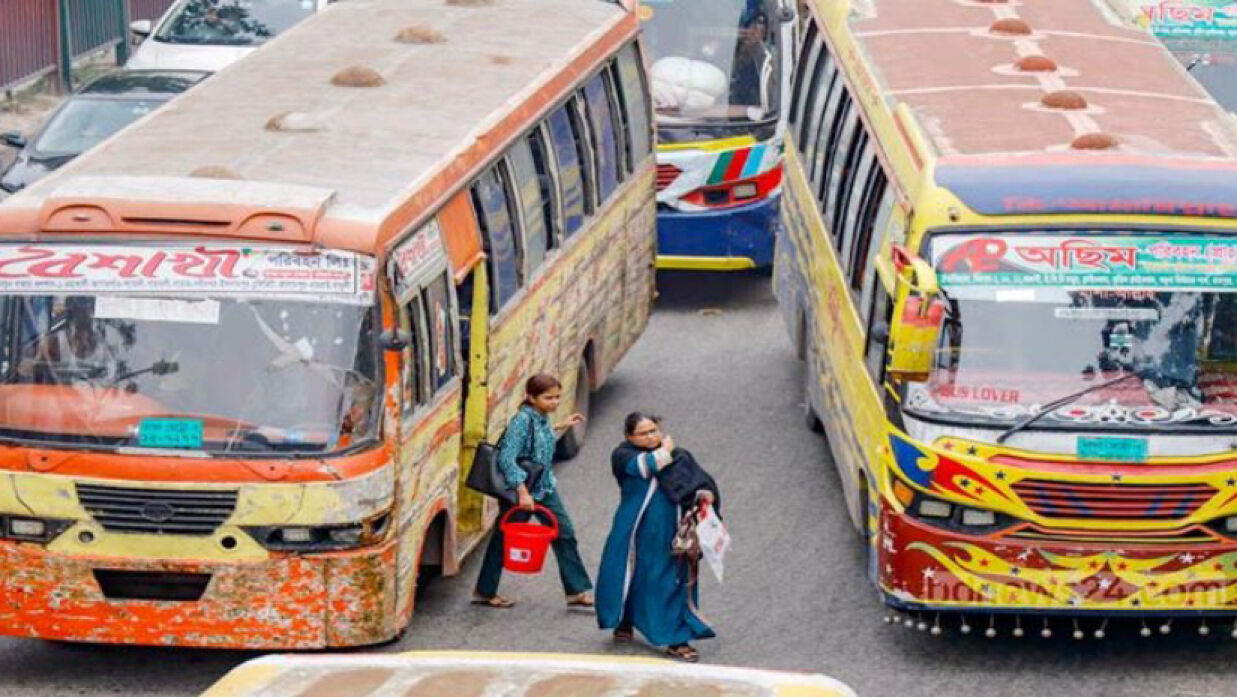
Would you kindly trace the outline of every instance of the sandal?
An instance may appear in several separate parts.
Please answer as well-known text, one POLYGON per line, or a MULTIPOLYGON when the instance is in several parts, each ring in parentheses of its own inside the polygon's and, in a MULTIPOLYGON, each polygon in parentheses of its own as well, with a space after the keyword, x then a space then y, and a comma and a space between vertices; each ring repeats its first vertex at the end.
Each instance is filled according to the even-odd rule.
POLYGON ((631 627, 619 627, 614 629, 613 633, 613 637, 616 642, 624 643, 634 641, 634 629, 631 627))
POLYGON ((578 607, 591 608, 595 607, 595 602, 592 596, 586 591, 566 598, 567 606, 570 607, 578 607))
POLYGON ((689 644, 684 643, 668 647, 664 652, 670 656, 686 662, 693 663, 698 662, 700 657, 699 652, 689 644))
POLYGON ((471 601, 471 605, 478 605, 498 609, 508 609, 514 606, 515 602, 498 595, 495 595, 490 597, 474 596, 471 601))

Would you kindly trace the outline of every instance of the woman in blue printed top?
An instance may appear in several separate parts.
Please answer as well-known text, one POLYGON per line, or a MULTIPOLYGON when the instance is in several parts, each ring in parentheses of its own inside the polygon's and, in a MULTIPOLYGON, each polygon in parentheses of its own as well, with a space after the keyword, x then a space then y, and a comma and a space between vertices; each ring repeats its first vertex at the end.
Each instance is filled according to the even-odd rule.
MULTIPOLYGON (((518 490, 518 507, 530 511, 538 504, 550 510, 558 518, 560 536, 551 544, 557 560, 568 607, 591 608, 594 604, 591 582, 578 550, 573 524, 558 492, 552 465, 558 434, 585 420, 581 414, 574 413, 565 421, 552 427, 550 417, 557 409, 561 400, 561 384, 554 376, 539 374, 529 379, 525 386, 525 401, 509 422, 499 445, 497 459, 508 487, 518 490), (519 465, 520 458, 529 458, 542 467, 542 475, 530 485, 527 471, 519 465)), ((514 602, 497 594, 503 567, 503 534, 496 525, 487 548, 472 600, 474 604, 503 609, 512 607, 514 602)), ((500 518, 512 508, 511 504, 500 501, 500 518)))

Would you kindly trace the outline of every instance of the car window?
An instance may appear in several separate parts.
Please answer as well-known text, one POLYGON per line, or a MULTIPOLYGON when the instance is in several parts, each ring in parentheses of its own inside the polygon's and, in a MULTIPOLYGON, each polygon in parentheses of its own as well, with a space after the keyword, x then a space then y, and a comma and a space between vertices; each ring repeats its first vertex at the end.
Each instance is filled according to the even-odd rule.
POLYGON ((244 46, 261 44, 313 13, 316 8, 316 0, 188 0, 160 27, 154 38, 158 41, 183 44, 224 45, 244 46))
POLYGON ((149 113, 162 104, 162 100, 130 100, 74 99, 69 101, 55 115, 39 136, 34 145, 34 151, 40 155, 51 156, 70 156, 82 153, 134 121, 149 113))

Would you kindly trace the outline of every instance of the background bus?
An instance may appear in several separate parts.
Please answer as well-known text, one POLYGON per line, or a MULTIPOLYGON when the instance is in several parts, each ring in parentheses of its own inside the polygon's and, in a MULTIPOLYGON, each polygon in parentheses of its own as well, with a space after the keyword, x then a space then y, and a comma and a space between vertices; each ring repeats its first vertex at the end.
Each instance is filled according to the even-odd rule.
POLYGON ((988 633, 1052 632, 1049 615, 1071 615, 1077 637, 1105 634, 1104 618, 1232 615, 1233 559, 1237 549, 1237 475, 1232 444, 1237 428, 1233 352, 1237 142, 1223 126, 1228 116, 1152 37, 1088 2, 970 3, 889 0, 849 3, 814 2, 797 69, 775 290, 796 347, 808 361, 805 399, 809 424, 826 431, 853 519, 868 550, 868 571, 887 605, 912 612, 904 621, 923 630, 941 626, 942 611, 988 633))
MULTIPOLYGON (((396 638, 411 620, 419 576, 453 573, 492 522, 496 506, 459 485, 478 441, 501 433, 529 374, 544 370, 564 378, 563 415, 581 409, 645 326, 651 302, 655 209, 651 119, 635 13, 604 0, 534 0, 516 5, 445 6, 440 0, 377 0, 330 6, 209 81, 175 108, 155 113, 0 206, 0 396, 0 558, 4 569, 0 633, 67 640, 244 648, 305 648, 370 644, 396 638)), ((580 428, 562 438, 566 455, 578 448, 586 433, 580 428)))
POLYGON ((782 178, 782 147, 795 35, 795 12, 786 0, 644 0, 640 12, 652 62, 650 75, 658 134, 658 268, 729 270, 770 266, 782 178))

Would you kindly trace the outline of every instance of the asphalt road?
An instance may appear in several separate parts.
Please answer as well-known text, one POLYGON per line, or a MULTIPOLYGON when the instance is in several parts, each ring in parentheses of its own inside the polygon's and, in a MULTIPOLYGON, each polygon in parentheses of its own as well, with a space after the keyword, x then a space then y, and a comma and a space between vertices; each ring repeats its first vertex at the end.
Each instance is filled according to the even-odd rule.
MULTIPOLYGON (((860 547, 843 510, 840 487, 823 440, 803 428, 799 410, 801 366, 792 356, 765 278, 728 276, 663 276, 659 307, 647 332, 595 400, 589 442, 577 459, 559 466, 560 485, 579 529, 585 560, 595 568, 618 494, 608 469, 608 453, 620 438, 622 417, 633 408, 663 413, 668 431, 716 474, 726 498, 726 519, 734 539, 723 586, 705 574, 701 607, 718 628, 720 638, 699 644, 706 662, 824 672, 846 682, 866 696, 923 695, 977 696, 1188 696, 1237 694, 1237 645, 1224 626, 1203 639, 1183 625, 1167 637, 1139 638, 1134 627, 1113 626, 1106 640, 1071 640, 1068 625, 1058 624, 1054 639, 964 636, 952 630, 939 638, 882 623, 883 610, 860 569, 860 547)), ((566 611, 554 571, 535 577, 505 577, 502 593, 521 601, 516 608, 502 612, 467 605, 479 560, 474 555, 458 578, 435 581, 420 598, 412 627, 402 641, 382 651, 440 648, 655 654, 639 645, 616 649, 590 615, 566 611)), ((20 640, 0 640, 0 697, 53 697, 76 695, 192 696, 252 654, 69 645, 20 640)))

